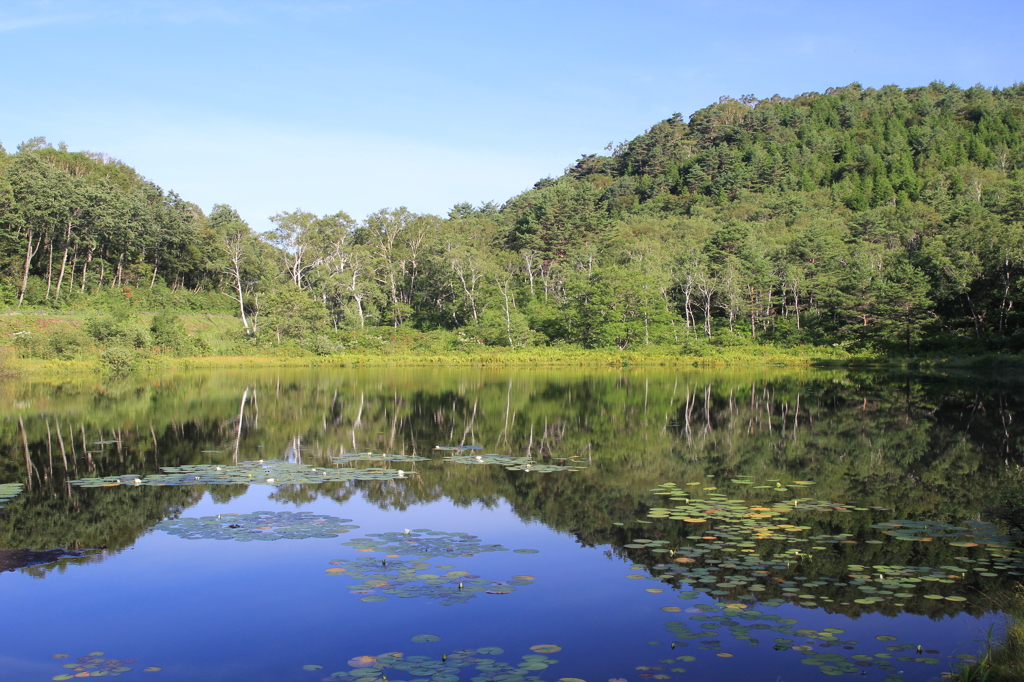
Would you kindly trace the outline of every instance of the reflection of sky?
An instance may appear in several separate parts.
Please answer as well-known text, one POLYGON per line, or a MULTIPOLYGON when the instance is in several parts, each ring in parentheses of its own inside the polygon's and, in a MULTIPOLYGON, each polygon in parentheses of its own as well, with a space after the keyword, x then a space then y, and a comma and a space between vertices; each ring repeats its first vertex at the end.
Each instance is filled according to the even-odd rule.
MULTIPOLYGON (((99 564, 70 567, 63 576, 53 571, 43 581, 18 572, 0 575, 8 626, 0 645, 0 664, 7 679, 46 679, 62 672, 56 652, 79 656, 102 650, 107 657, 140 659, 133 667, 162 666, 159 680, 315 681, 346 667, 348 658, 394 651, 435 656, 463 647, 499 646, 507 651, 500 659, 516 663, 535 644, 558 644, 565 650, 549 656, 561 662, 541 674, 546 679, 575 676, 589 681, 620 677, 636 679, 635 667, 682 655, 695 655, 698 661, 671 665, 688 669, 687 678, 725 680, 822 679, 817 668, 799 664, 799 653, 772 651, 772 638, 787 636, 768 630, 754 630, 759 647, 736 641, 725 628, 706 639, 718 639, 734 659, 720 659, 710 651, 698 651, 699 639, 670 651, 666 620, 689 620, 690 614, 660 612, 662 606, 692 607, 697 601, 679 601, 670 588, 661 594, 645 593, 652 581, 626 580, 629 564, 605 554, 607 547, 581 548, 572 537, 517 518, 508 505, 457 507, 447 501, 418 505, 406 511, 384 511, 358 497, 342 505, 325 498, 299 507, 267 500, 268 488, 257 486, 223 506, 208 498, 185 512, 186 516, 278 510, 298 510, 349 518, 361 528, 339 538, 250 542, 181 539, 159 531, 142 536, 133 547, 99 564), (331 559, 382 555, 358 552, 340 543, 373 532, 402 531, 405 527, 470 532, 486 543, 541 550, 535 556, 498 551, 467 558, 428 560, 502 581, 518 573, 536 576, 536 583, 504 596, 480 594, 469 602, 446 607, 423 597, 367 603, 348 593, 349 578, 325 574, 331 559), (413 644, 409 637, 425 633, 440 635, 440 643, 413 644), (324 665, 319 674, 301 670, 304 664, 324 665)), ((855 620, 787 605, 763 610, 799 620, 795 628, 843 628, 842 639, 862 642, 855 652, 832 647, 818 651, 844 654, 885 652, 886 643, 873 638, 882 633, 950 655, 958 644, 982 638, 988 624, 966 616, 936 621, 916 616, 889 618, 875 614, 855 620)), ((907 681, 929 679, 948 669, 945 662, 937 666, 899 664, 907 681)), ((871 679, 883 679, 882 671, 871 668, 871 679)))

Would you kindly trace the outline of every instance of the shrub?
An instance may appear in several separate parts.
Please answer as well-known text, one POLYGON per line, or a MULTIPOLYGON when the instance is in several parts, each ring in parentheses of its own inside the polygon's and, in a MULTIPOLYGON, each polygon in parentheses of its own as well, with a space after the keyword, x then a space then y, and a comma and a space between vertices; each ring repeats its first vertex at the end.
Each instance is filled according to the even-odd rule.
POLYGON ((101 356, 102 361, 114 376, 126 376, 134 369, 138 359, 136 352, 132 349, 121 346, 112 346, 104 350, 101 356))
POLYGON ((154 344, 176 352, 181 351, 188 343, 187 333, 180 316, 173 312, 166 310, 157 314, 154 318, 151 325, 151 331, 154 344))
POLYGON ((1024 470, 1020 466, 1011 474, 1009 483, 999 491, 996 504, 985 510, 985 514, 990 518, 997 520, 1013 530, 1024 533, 1024 470))
POLYGON ((149 326, 140 317, 129 315, 113 315, 105 313, 89 315, 84 324, 85 330, 99 343, 121 345, 136 348, 141 348, 151 346, 153 341, 149 326))
POLYGON ((87 333, 100 343, 104 343, 117 337, 120 331, 118 323, 111 314, 104 313, 99 314, 91 314, 85 320, 83 326, 87 333))
POLYGON ((48 356, 65 360, 72 359, 80 353, 82 349, 89 346, 89 338, 82 330, 75 326, 69 325, 63 325, 51 329, 46 336, 46 343, 49 351, 48 356))
POLYGON ((304 341, 303 345, 307 349, 317 355, 326 356, 334 354, 342 351, 344 347, 342 343, 332 339, 325 334, 317 334, 304 341))

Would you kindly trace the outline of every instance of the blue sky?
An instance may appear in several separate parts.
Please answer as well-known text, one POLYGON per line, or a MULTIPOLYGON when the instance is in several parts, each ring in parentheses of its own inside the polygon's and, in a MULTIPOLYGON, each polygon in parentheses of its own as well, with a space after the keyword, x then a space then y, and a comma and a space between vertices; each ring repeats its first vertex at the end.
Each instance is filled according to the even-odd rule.
POLYGON ((936 81, 1006 87, 1024 79, 1024 1, 735 0, 590 0, 504 0, 202 1, 4 0, 0 7, 0 93, 0 140, 10 152, 23 140, 38 135, 123 159, 156 183, 209 210, 214 203, 231 203, 257 230, 267 229, 270 214, 299 207, 322 214, 343 210, 358 218, 383 207, 404 205, 415 211, 444 214, 456 202, 505 201, 546 175, 557 175, 580 155, 632 137, 676 111, 688 115, 725 95, 788 96, 858 81, 867 86, 914 86, 936 81))

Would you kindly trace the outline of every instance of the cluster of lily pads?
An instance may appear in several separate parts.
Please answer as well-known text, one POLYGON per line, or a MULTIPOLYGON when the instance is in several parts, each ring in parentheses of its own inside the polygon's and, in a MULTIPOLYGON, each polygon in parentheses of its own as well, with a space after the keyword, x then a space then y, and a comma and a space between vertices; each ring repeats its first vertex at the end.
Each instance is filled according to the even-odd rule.
MULTIPOLYGON (((463 648, 439 656, 409 655, 402 652, 390 652, 374 656, 359 656, 348 661, 349 669, 336 672, 327 677, 322 678, 323 682, 345 681, 354 682, 385 680, 389 682, 404 682, 395 678, 395 671, 433 682, 458 682, 466 675, 472 675, 473 682, 487 682, 503 680, 515 680, 519 682, 539 682, 543 678, 535 674, 559 662, 547 656, 562 650, 558 645, 537 645, 530 647, 532 653, 523 655, 518 663, 500 661, 493 657, 505 654, 505 650, 499 647, 463 648)), ((439 636, 426 634, 412 637, 413 642, 431 644, 440 640, 439 636)), ((304 665, 304 669, 314 673, 324 668, 318 665, 304 665)), ((575 678, 560 678, 560 682, 584 682, 575 678)))
POLYGON ((393 559, 378 559, 366 557, 358 559, 337 559, 330 562, 332 566, 325 571, 329 574, 343 576, 362 581, 349 586, 350 593, 361 596, 361 601, 376 602, 387 600, 391 596, 399 598, 410 598, 423 597, 440 601, 443 606, 464 603, 482 593, 501 595, 511 594, 517 587, 532 585, 535 577, 527 575, 517 575, 504 582, 495 582, 463 570, 453 570, 455 566, 393 559))
MULTIPOLYGON (((53 676, 51 680, 69 680, 80 677, 119 676, 134 669, 129 665, 136 663, 138 659, 122 659, 104 658, 104 652, 97 651, 78 658, 73 663, 67 663, 61 666, 69 671, 53 676)), ((159 672, 163 668, 153 666, 144 668, 142 672, 159 672)), ((70 658, 70 654, 58 653, 51 657, 55 659, 65 659, 70 658)))
MULTIPOLYGON (((738 587, 761 593, 767 589, 763 583, 782 580, 770 577, 769 569, 787 569, 793 562, 838 544, 858 544, 851 534, 800 536, 813 527, 789 522, 789 516, 809 512, 853 512, 886 511, 881 507, 868 508, 798 497, 761 506, 712 492, 700 500, 674 484, 664 484, 655 489, 656 494, 667 495, 681 504, 672 509, 654 507, 648 515, 652 519, 680 520, 700 529, 698 534, 686 536, 695 544, 681 548, 669 548, 667 542, 635 538, 626 548, 645 548, 655 554, 664 554, 678 565, 665 565, 661 568, 685 582, 704 584, 696 589, 721 597, 738 587), (773 558, 760 555, 757 541, 778 540, 794 545, 773 558)), ((850 575, 805 582, 782 581, 779 588, 806 607, 834 601, 813 594, 814 587, 853 587, 861 593, 853 602, 863 605, 919 597, 932 600, 967 601, 966 597, 950 593, 941 585, 957 585, 972 569, 979 578, 997 577, 996 569, 1012 575, 1024 575, 1024 552, 991 524, 974 521, 958 526, 919 521, 897 520, 869 526, 883 532, 879 535, 905 541, 930 542, 936 538, 958 540, 949 544, 960 547, 985 547, 991 559, 956 558, 967 565, 930 567, 849 565, 850 575), (921 594, 920 587, 931 588, 921 594)), ((803 481, 780 487, 808 486, 814 483, 803 481)), ((868 539, 864 544, 883 544, 884 539, 868 539)))
POLYGON ((259 511, 248 514, 221 514, 196 518, 189 517, 165 520, 154 527, 185 539, 205 539, 251 541, 257 540, 268 541, 286 539, 332 538, 360 527, 349 523, 353 520, 305 512, 271 511, 259 511))
POLYGON ((383 462, 396 462, 409 463, 421 461, 429 461, 429 458, 420 456, 396 454, 387 454, 368 452, 361 453, 344 453, 332 457, 333 463, 344 464, 360 461, 383 462))
MULTIPOLYGON (((856 539, 850 534, 804 536, 814 527, 794 521, 798 514, 858 512, 875 514, 888 510, 802 498, 756 503, 715 493, 716 488, 697 481, 686 487, 701 487, 691 492, 674 484, 663 484, 652 491, 678 503, 674 508, 653 508, 648 516, 656 523, 662 519, 692 524, 696 532, 685 537, 693 542, 680 548, 665 540, 635 538, 624 547, 644 550, 663 561, 650 567, 635 563, 632 569, 651 573, 632 573, 627 577, 684 586, 677 596, 683 600, 697 600, 702 594, 735 601, 696 605, 685 609, 696 623, 667 621, 673 648, 690 646, 689 640, 699 640, 698 650, 708 650, 725 659, 733 655, 723 650, 721 632, 746 645, 758 646, 757 630, 773 634, 773 649, 807 654, 801 663, 819 668, 825 675, 840 675, 875 668, 887 673, 887 682, 898 682, 905 664, 940 664, 937 650, 925 650, 919 644, 895 644, 896 637, 881 635, 874 639, 893 643, 881 651, 857 651, 851 654, 823 652, 819 648, 836 647, 852 650, 860 643, 842 638, 843 630, 796 628, 797 620, 766 612, 789 602, 812 608, 834 603, 835 587, 854 593, 841 605, 891 602, 900 607, 912 599, 968 603, 972 598, 959 593, 968 574, 994 579, 1001 570, 1010 575, 1024 575, 1024 553, 993 525, 975 521, 954 525, 903 519, 870 524, 878 539, 856 539), (805 558, 844 544, 883 544, 888 539, 915 542, 948 541, 953 547, 978 548, 976 557, 956 556, 957 564, 938 567, 848 564, 843 575, 813 579, 786 575, 805 558), (783 548, 770 555, 760 541, 784 542, 783 548), (782 597, 765 598, 768 589, 781 591, 782 597)), ((812 486, 811 481, 757 486, 747 479, 734 479, 738 483, 770 491, 812 486)), ((676 661, 696 660, 686 656, 663 660, 659 679, 669 679, 676 661)), ((960 653, 954 662, 971 662, 975 657, 960 653)), ((662 605, 663 612, 680 612, 683 607, 662 605)), ((653 586, 645 591, 657 594, 667 590, 653 586)))
MULTIPOLYGON (((363 538, 358 538, 341 544, 353 547, 359 551, 385 552, 397 556, 407 555, 432 558, 437 557, 455 558, 460 557, 469 557, 483 552, 509 551, 500 544, 485 544, 476 536, 462 532, 446 532, 427 529, 415 529, 402 532, 373 533, 363 538)), ((535 553, 536 550, 523 549, 514 551, 518 553, 535 553)))
POLYGON ((160 467, 164 473, 144 476, 128 475, 77 479, 70 484, 80 487, 109 487, 122 485, 165 486, 188 485, 283 484, 315 484, 327 482, 339 482, 401 479, 416 472, 385 468, 361 468, 317 467, 278 460, 244 461, 234 465, 197 464, 174 467, 160 467))
POLYGON ((980 545, 997 545, 1013 547, 1013 539, 1000 532, 996 526, 981 521, 969 520, 961 526, 924 521, 900 520, 894 520, 872 525, 869 528, 882 530, 884 534, 898 540, 909 541, 929 542, 935 539, 952 540, 949 545, 959 547, 976 547, 980 545))
POLYGON ((495 454, 483 454, 481 455, 452 455, 445 457, 442 461, 463 464, 495 464, 503 466, 506 470, 545 473, 567 471, 577 471, 586 466, 576 461, 563 465, 539 462, 531 457, 519 457, 495 454))
MULTIPOLYGON (((751 608, 741 603, 718 603, 714 604, 699 604, 686 611, 699 614, 689 617, 697 625, 691 625, 681 621, 669 621, 664 624, 673 638, 672 648, 689 646, 690 641, 697 640, 700 645, 696 649, 716 652, 716 656, 727 658, 733 655, 725 651, 720 636, 726 631, 736 642, 751 646, 760 645, 757 632, 763 632, 765 637, 773 636, 770 643, 776 651, 792 650, 806 655, 800 663, 818 667, 825 675, 839 675, 873 667, 888 673, 891 682, 903 679, 898 675, 907 663, 935 665, 940 663, 937 650, 924 650, 921 645, 907 643, 886 645, 884 651, 871 654, 853 654, 831 653, 820 650, 838 646, 847 650, 854 649, 860 642, 842 637, 845 630, 831 627, 820 630, 793 627, 798 621, 751 608), (911 655, 899 655, 907 651, 911 655)), ((759 609, 782 605, 782 600, 771 600, 759 604, 759 609)), ((888 635, 880 635, 874 638, 880 642, 896 642, 898 638, 888 635)), ((974 656, 961 653, 954 658, 964 662, 974 661, 974 656)), ((693 656, 681 656, 674 660, 693 661, 693 656)))
POLYGON ((18 495, 23 491, 23 485, 20 483, 8 483, 6 484, 0 484, 0 508, 3 508, 5 504, 18 495))

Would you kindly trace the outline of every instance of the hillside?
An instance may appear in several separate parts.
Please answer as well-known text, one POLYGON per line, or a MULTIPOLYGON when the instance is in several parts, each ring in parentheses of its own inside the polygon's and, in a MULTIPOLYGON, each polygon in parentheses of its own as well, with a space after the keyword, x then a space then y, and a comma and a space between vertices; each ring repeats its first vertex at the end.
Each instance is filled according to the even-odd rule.
MULTIPOLYGON (((143 348, 158 344, 182 354, 213 352, 195 341, 175 316, 164 313, 163 326, 123 332, 130 311, 235 314, 238 325, 232 343, 251 349, 299 344, 319 354, 382 344, 382 327, 435 335, 451 351, 480 343, 514 347, 571 344, 587 347, 637 350, 658 345, 697 351, 708 344, 807 344, 890 353, 1024 351, 1020 303, 1024 258, 1024 84, 1005 89, 932 84, 925 87, 866 89, 856 84, 790 98, 724 98, 688 117, 677 114, 602 155, 583 155, 558 178, 546 178, 502 206, 457 204, 446 218, 386 208, 357 222, 342 211, 322 217, 298 210, 277 214, 273 233, 255 234, 230 206, 216 205, 210 213, 155 185, 127 165, 99 154, 54 149, 39 137, 0 157, 0 303, 13 309, 88 310, 108 313, 106 324, 79 325, 97 342, 143 348)), ((20 341, 22 355, 63 354, 37 332, 34 342, 20 341)))

